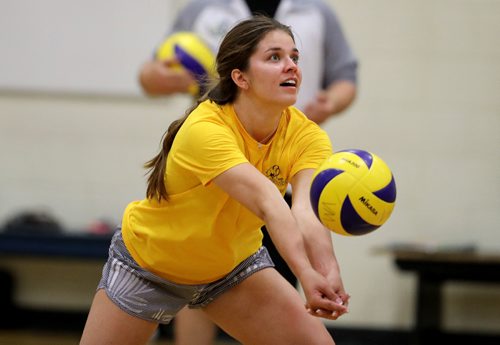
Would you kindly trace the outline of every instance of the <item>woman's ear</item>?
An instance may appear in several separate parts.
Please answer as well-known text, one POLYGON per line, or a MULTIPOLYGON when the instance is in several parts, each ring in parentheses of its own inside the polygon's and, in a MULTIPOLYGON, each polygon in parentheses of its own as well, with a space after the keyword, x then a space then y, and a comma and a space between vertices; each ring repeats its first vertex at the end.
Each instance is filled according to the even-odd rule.
POLYGON ((241 70, 237 69, 233 69, 231 73, 231 77, 235 84, 240 88, 245 90, 248 89, 249 84, 244 73, 241 70))

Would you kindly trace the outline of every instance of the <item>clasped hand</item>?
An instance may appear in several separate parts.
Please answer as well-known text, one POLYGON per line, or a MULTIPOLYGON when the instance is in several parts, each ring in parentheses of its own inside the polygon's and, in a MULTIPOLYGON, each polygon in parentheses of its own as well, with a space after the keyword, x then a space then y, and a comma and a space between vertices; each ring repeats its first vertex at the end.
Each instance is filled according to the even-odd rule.
POLYGON ((301 283, 303 288, 306 299, 306 303, 305 307, 310 314, 317 317, 321 317, 327 319, 335 320, 342 315, 348 312, 348 303, 350 296, 341 289, 335 290, 329 283, 327 279, 313 269, 309 269, 306 273, 302 275, 301 283))

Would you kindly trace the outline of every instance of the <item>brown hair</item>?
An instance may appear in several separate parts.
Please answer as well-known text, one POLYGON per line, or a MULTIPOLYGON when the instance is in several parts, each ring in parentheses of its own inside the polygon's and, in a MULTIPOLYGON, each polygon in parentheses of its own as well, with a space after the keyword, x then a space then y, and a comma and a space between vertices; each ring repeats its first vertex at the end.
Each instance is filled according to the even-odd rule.
POLYGON ((188 109, 183 117, 172 122, 162 138, 161 150, 154 158, 145 163, 144 167, 148 170, 147 188, 146 195, 148 199, 169 200, 164 181, 166 168, 167 157, 177 133, 191 112, 203 101, 210 100, 216 104, 223 105, 234 101, 238 93, 238 88, 231 78, 231 72, 235 69, 247 71, 250 57, 255 51, 259 43, 267 33, 276 30, 281 30, 287 33, 294 39, 293 33, 289 27, 269 17, 259 15, 247 20, 241 21, 228 32, 221 43, 216 59, 216 69, 219 77, 215 85, 192 106, 188 109))

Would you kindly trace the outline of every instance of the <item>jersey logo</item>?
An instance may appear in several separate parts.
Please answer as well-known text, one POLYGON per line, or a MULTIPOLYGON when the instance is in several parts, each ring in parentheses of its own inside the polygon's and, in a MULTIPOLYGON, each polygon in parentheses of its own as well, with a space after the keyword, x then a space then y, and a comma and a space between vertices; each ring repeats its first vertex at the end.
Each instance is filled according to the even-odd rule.
POLYGON ((277 165, 273 165, 273 166, 265 171, 265 174, 267 178, 273 182, 276 186, 281 187, 288 185, 284 178, 280 176, 281 171, 279 166, 277 165))

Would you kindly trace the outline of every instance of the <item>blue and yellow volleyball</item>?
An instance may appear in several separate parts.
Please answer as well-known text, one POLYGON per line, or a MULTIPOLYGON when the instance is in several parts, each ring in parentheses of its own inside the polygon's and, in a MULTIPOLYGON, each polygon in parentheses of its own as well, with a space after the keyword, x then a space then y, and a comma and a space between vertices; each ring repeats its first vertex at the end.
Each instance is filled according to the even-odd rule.
POLYGON ((183 68, 191 72, 195 77, 197 84, 190 91, 193 96, 197 96, 204 93, 207 83, 215 77, 215 55, 205 42, 195 33, 186 31, 181 31, 168 36, 156 50, 156 57, 159 61, 174 57, 178 60, 180 64, 177 68, 183 68))
POLYGON ((396 185, 394 177, 388 165, 378 156, 370 152, 357 149, 349 149, 336 152, 329 157, 318 167, 313 176, 310 191, 310 198, 313 209, 319 219, 325 227, 338 234, 348 236, 357 236, 371 233, 385 223, 389 218, 395 206, 396 196, 396 185))

